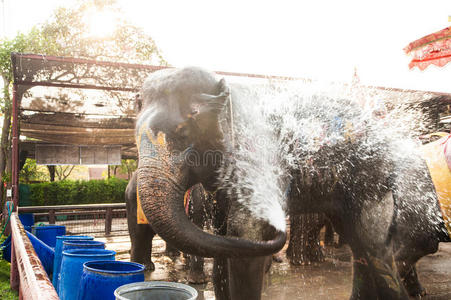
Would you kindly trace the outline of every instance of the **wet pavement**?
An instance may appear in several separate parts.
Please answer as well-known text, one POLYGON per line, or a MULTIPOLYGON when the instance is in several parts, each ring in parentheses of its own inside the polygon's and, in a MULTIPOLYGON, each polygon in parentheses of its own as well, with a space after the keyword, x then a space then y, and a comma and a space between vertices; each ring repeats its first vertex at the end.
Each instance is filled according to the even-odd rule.
MULTIPOLYGON (((305 266, 291 266, 285 256, 285 248, 277 255, 283 259, 281 263, 273 263, 270 273, 266 281, 262 299, 267 300, 303 299, 334 300, 349 299, 352 284, 351 273, 351 254, 348 247, 336 248, 331 246, 326 248, 326 262, 305 266)), ((418 266, 420 280, 428 291, 428 295, 422 299, 433 300, 451 300, 451 243, 441 243, 438 252, 421 259, 418 266)), ((155 280, 174 281, 188 284, 187 278, 188 274, 183 255, 176 257, 169 257, 164 254, 165 244, 158 236, 154 239, 152 259, 155 264, 155 271, 146 273, 146 280, 155 280)), ((95 238, 107 242, 107 249, 116 250, 118 260, 129 260, 130 241, 128 236, 123 235, 95 238)), ((208 300, 215 299, 211 281, 212 259, 206 259, 205 266, 208 281, 204 284, 189 284, 199 291, 199 300, 208 300)))

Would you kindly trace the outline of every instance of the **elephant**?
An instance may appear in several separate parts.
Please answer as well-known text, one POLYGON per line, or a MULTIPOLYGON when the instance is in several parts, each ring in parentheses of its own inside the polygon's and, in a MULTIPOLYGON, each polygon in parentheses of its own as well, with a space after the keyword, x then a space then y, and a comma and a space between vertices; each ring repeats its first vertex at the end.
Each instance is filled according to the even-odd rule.
MULTIPOLYGON (((380 243, 381 248, 390 246, 389 239, 390 237, 396 268, 391 268, 397 275, 408 294, 412 296, 423 296, 427 293, 419 281, 416 269, 416 264, 420 258, 436 252, 440 242, 450 242, 451 238, 446 228, 442 213, 428 167, 420 153, 410 153, 406 151, 391 159, 390 166, 386 168, 390 172, 384 176, 387 180, 387 186, 393 199, 393 216, 385 245, 380 243)), ((289 207, 290 217, 299 218, 300 215, 315 216, 319 213, 325 213, 334 223, 334 227, 340 233, 340 240, 349 244, 354 247, 355 239, 349 238, 354 235, 350 227, 344 227, 341 212, 346 210, 346 203, 341 202, 339 196, 332 201, 335 193, 331 189, 332 182, 338 179, 333 170, 327 170, 322 173, 310 174, 308 167, 307 170, 298 171, 293 180, 292 184, 295 188, 290 192, 289 207)), ((290 231, 290 254, 289 258, 294 265, 307 259, 301 255, 310 254, 302 251, 305 246, 300 243, 302 235, 306 233, 311 243, 306 249, 310 250, 312 259, 321 260, 320 248, 317 241, 320 227, 323 226, 324 221, 320 216, 318 220, 312 220, 312 232, 303 233, 298 221, 293 222, 295 226, 290 231)), ((425 104, 408 105, 408 109, 417 111, 419 106, 424 108, 425 104)), ((427 117, 421 120, 427 124, 432 123, 427 117)), ((353 296, 358 293, 354 289, 353 296)), ((322 165, 328 165, 323 160, 322 165)), ((354 262, 359 259, 354 256, 354 262)), ((373 184, 378 181, 369 181, 373 184)), ((347 184, 347 188, 353 185, 347 184)), ((374 218, 372 222, 378 222, 374 218)), ((355 271, 354 276, 359 275, 355 271)), ((362 182, 358 184, 366 184, 362 182)))
MULTIPOLYGON (((415 166, 415 168, 408 168, 402 167, 397 170, 397 175, 391 184, 394 201, 394 208, 393 221, 391 229, 393 253, 396 266, 393 270, 401 280, 402 285, 410 296, 423 296, 427 293, 420 283, 415 266, 419 259, 438 250, 438 243, 451 241, 445 226, 432 182, 426 164, 415 162, 404 162, 404 166, 415 166)), ((345 242, 349 243, 351 247, 355 247, 355 240, 349 238, 354 234, 350 228, 346 229, 345 223, 335 211, 344 208, 339 206, 340 202, 334 199, 334 207, 327 207, 331 198, 325 197, 321 192, 309 193, 301 195, 295 190, 292 194, 291 204, 298 207, 292 210, 299 212, 299 203, 318 203, 308 208, 304 207, 302 212, 325 212, 328 217, 334 221, 334 226, 340 234, 340 238, 345 237, 345 242), (304 199, 312 195, 316 198, 309 201, 304 199)), ((359 297, 353 295, 353 298, 362 299, 377 299, 375 290, 370 291, 359 297)), ((291 233, 299 238, 303 232, 298 232, 291 233)), ((368 272, 362 270, 362 276, 367 276, 368 272)), ((292 247, 299 246, 294 239, 292 247)), ((316 244, 308 246, 315 251, 316 244)), ((390 245, 380 244, 381 249, 390 245)), ((363 269, 355 267, 354 271, 363 269)), ((357 285, 355 277, 353 285, 357 285)), ((300 230, 299 227, 290 230, 300 230)), ((354 256, 354 262, 359 259, 354 256)), ((310 239, 316 239, 317 235, 310 239)), ((354 295, 358 292, 353 290, 354 295)), ((359 290, 360 295, 364 293, 359 290)))
MULTIPOLYGON (((151 228, 167 242, 184 252, 199 256, 214 258, 213 277, 216 299, 260 299, 264 275, 271 261, 271 255, 277 252, 284 246, 286 239, 284 228, 276 228, 266 220, 257 218, 238 200, 250 191, 236 190, 232 193, 222 188, 221 171, 224 166, 229 167, 233 175, 233 156, 228 154, 233 147, 231 108, 234 97, 224 80, 217 80, 214 74, 196 67, 188 67, 180 69, 167 69, 154 72, 146 79, 140 92, 142 99, 141 109, 136 122, 136 137, 139 159, 136 178, 138 195, 145 215, 149 221, 151 228), (214 235, 203 231, 191 222, 185 212, 183 204, 183 197, 187 189, 200 183, 206 191, 214 194, 213 198, 217 209, 213 221, 215 229, 214 235), (193 157, 213 159, 203 159, 199 162, 193 161, 193 157)), ((268 185, 279 185, 275 182, 268 181, 268 185)), ((148 240, 153 233, 148 232, 148 240)))
MULTIPOLYGON (((134 172, 128 184, 125 192, 125 196, 128 226, 131 244, 131 252, 130 250, 131 261, 143 264, 147 270, 154 270, 155 266, 151 259, 152 247, 152 241, 156 233, 149 224, 138 224, 137 219, 137 174, 134 172)), ((204 192, 201 186, 197 185, 191 189, 189 200, 189 207, 190 211, 189 215, 194 224, 202 228, 206 222, 211 209, 206 209, 205 205, 206 201, 204 192)), ((191 257, 187 255, 186 259, 188 260, 189 270, 187 281, 191 283, 204 283, 207 277, 203 270, 204 261, 203 257, 195 256, 191 257)), ((180 255, 180 251, 166 243, 166 254, 169 256, 176 256, 180 255)))
MULTIPOLYGON (((232 150, 244 146, 235 144, 234 126, 236 118, 241 116, 237 100, 246 101, 240 95, 240 86, 226 84, 224 79, 217 80, 214 74, 199 68, 189 67, 180 69, 167 69, 152 73, 146 80, 141 91, 142 103, 135 130, 139 157, 136 183, 143 210, 153 230, 181 251, 195 255, 214 258, 213 277, 216 299, 260 299, 264 274, 268 271, 272 254, 277 252, 285 245, 286 235, 281 225, 255 215, 243 200, 249 198, 253 191, 233 184, 242 181, 245 173, 239 171, 236 157, 239 153, 232 150), (183 196, 187 189, 199 183, 215 197, 214 234, 204 232, 192 223, 184 211, 183 196), (227 182, 223 181, 224 172, 228 174, 227 182)), ((393 247, 396 233, 402 239, 401 223, 411 215, 403 210, 415 206, 409 202, 424 197, 422 187, 405 197, 404 192, 416 184, 415 178, 408 174, 425 174, 414 154, 403 160, 396 139, 380 134, 384 129, 364 118, 354 118, 360 111, 347 100, 332 101, 323 97, 312 97, 312 106, 300 105, 295 108, 292 118, 297 127, 294 133, 281 126, 289 117, 285 111, 270 120, 276 128, 274 137, 287 144, 275 157, 288 156, 297 163, 286 161, 288 174, 279 174, 278 170, 267 171, 272 177, 259 183, 269 191, 275 191, 274 198, 280 197, 279 191, 285 187, 285 177, 292 177, 288 201, 289 211, 295 213, 324 213, 332 223, 335 230, 351 248, 353 257, 353 284, 351 299, 409 299, 396 266, 394 252, 407 263, 414 264, 415 260, 403 259, 401 250, 393 247), (316 114, 325 121, 326 126, 311 128, 317 122, 311 118, 316 114), (345 119, 357 119, 357 124, 343 124, 345 119), (331 132, 332 139, 322 138, 331 132)), ((432 212, 428 216, 435 227, 440 223, 432 212)), ((248 165, 254 163, 255 156, 244 161, 248 165)), ((427 192, 428 201, 433 201, 433 195, 427 192)), ((408 274, 412 269, 406 268, 408 274)))
POLYGON ((394 241, 394 251, 397 268, 406 289, 411 296, 424 296, 427 292, 422 286, 419 281, 416 268, 416 262, 426 255, 436 253, 440 242, 450 242, 451 240, 449 233, 446 227, 443 215, 434 185, 427 165, 423 161, 415 168, 407 167, 413 165, 407 156, 403 161, 403 165, 398 180, 403 181, 397 183, 397 214, 395 222, 394 241))
MULTIPOLYGON (((324 213, 332 223, 335 230, 350 247, 353 259, 353 287, 350 299, 408 299, 408 294, 416 294, 420 288, 416 277, 414 265, 419 258, 436 250, 438 243, 443 240, 443 220, 441 220, 433 185, 426 166, 419 153, 411 149, 415 148, 404 139, 399 138, 402 128, 397 132, 384 121, 372 120, 370 115, 365 117, 360 109, 346 99, 333 99, 313 95, 309 102, 299 104, 292 116, 286 114, 281 118, 275 120, 276 127, 280 127, 291 117, 300 128, 293 127, 291 132, 285 129, 280 130, 290 144, 290 151, 296 162, 290 170, 292 179, 288 202, 288 210, 291 216, 302 214, 317 214, 324 213), (422 211, 423 216, 418 216, 418 210, 422 211), (313 124, 318 126, 312 129, 308 128, 313 124)), ((300 235, 296 226, 290 230, 290 236, 300 235)))

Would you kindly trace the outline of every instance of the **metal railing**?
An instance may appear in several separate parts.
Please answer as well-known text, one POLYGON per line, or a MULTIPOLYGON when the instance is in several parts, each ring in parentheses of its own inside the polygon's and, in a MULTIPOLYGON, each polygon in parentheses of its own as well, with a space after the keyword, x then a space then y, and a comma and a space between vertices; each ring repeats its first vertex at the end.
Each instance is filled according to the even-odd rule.
MULTIPOLYGON (((105 235, 110 235, 112 231, 113 218, 114 216, 122 218, 124 224, 122 230, 127 230, 125 218, 126 213, 125 210, 125 203, 112 203, 108 204, 65 205, 49 206, 39 206, 19 207, 18 209, 19 213, 33 213, 36 218, 43 217, 47 219, 49 224, 59 224, 64 225, 69 229, 78 223, 88 222, 92 225, 92 221, 96 222, 101 219, 104 223, 104 229, 105 235), (58 218, 63 216, 69 220, 58 221, 58 218), (79 219, 83 217, 83 221, 79 219)), ((75 230, 70 233, 88 233, 91 231, 75 230)))
POLYGON ((42 265, 20 221, 16 212, 11 214, 10 223, 12 237, 11 244, 11 271, 10 278, 11 288, 15 290, 19 290, 19 299, 30 300, 58 300, 59 298, 42 265))

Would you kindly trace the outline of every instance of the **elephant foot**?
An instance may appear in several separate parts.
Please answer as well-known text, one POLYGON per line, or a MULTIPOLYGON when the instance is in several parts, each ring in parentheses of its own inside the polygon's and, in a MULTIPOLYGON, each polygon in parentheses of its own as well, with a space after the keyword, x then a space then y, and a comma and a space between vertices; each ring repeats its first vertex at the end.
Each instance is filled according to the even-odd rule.
POLYGON ((419 283, 409 283, 405 281, 404 282, 404 286, 411 297, 419 298, 420 299, 425 296, 426 296, 427 292, 425 288, 418 282, 419 283))
POLYGON ((294 266, 298 266, 307 265, 310 264, 305 262, 306 261, 294 259, 289 259, 289 263, 294 266))
POLYGON ((310 265, 315 262, 318 262, 316 261, 303 258, 289 258, 289 263, 294 266, 305 266, 310 265))
POLYGON ((202 284, 208 282, 208 279, 206 275, 202 272, 189 272, 188 277, 187 279, 189 283, 194 284, 202 284))
POLYGON ((403 276, 402 277, 402 282, 409 295, 413 297, 419 298, 423 297, 427 294, 426 290, 421 284, 418 278, 418 277, 415 265, 413 265, 408 273, 403 276))
POLYGON ((415 291, 412 291, 408 290, 408 292, 410 296, 415 298, 416 299, 421 299, 427 295, 427 292, 425 288, 421 287, 421 288, 415 291))
POLYGON ((151 261, 143 264, 145 266, 145 270, 148 271, 154 271, 155 269, 155 264, 151 261))
POLYGON ((308 249, 300 254, 300 253, 287 252, 287 257, 291 265, 297 266, 304 265, 309 265, 313 263, 322 262, 326 261, 325 260, 325 255, 324 250, 321 246, 317 248, 313 249, 308 249))

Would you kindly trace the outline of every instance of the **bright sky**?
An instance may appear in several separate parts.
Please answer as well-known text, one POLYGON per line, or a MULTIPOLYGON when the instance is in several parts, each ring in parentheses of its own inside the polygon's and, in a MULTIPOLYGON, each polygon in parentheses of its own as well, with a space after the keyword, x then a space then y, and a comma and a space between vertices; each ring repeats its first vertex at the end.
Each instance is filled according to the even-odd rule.
MULTIPOLYGON (((317 0, 313 1, 263 0, 258 1, 232 0, 225 1, 207 0, 156 0, 150 1, 118 0, 129 22, 141 27, 153 37, 168 62, 174 66, 197 65, 212 70, 293 76, 306 78, 350 82, 355 67, 363 84, 444 92, 451 93, 451 63, 442 69, 431 65, 424 71, 408 69, 409 58, 403 53, 403 48, 410 42, 451 25, 448 19, 451 14, 451 0, 418 0, 402 1, 386 0, 372 1, 350 0, 335 1, 317 0)), ((25 31, 34 24, 44 21, 58 5, 74 3, 74 0, 0 0, 4 8, 0 33, 12 37, 19 30, 25 31)))

